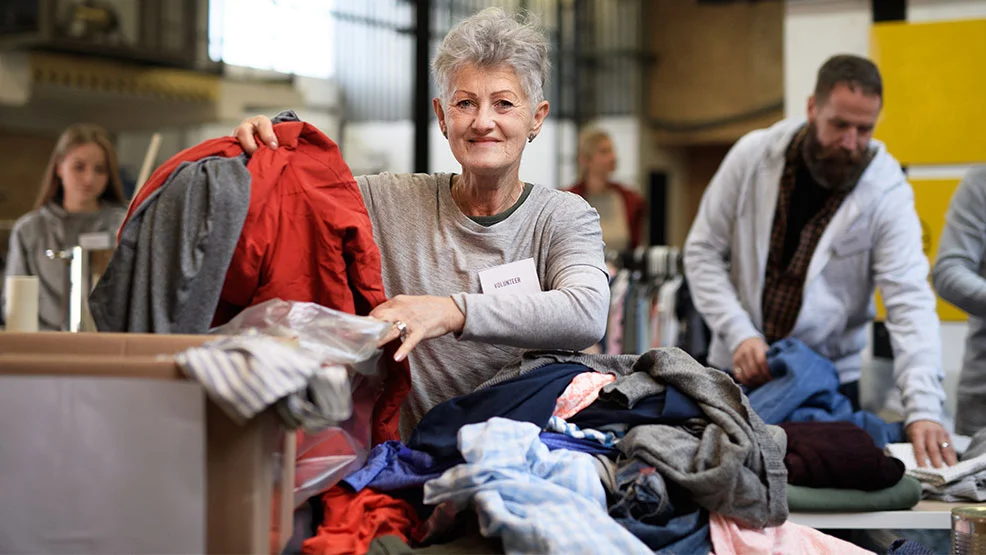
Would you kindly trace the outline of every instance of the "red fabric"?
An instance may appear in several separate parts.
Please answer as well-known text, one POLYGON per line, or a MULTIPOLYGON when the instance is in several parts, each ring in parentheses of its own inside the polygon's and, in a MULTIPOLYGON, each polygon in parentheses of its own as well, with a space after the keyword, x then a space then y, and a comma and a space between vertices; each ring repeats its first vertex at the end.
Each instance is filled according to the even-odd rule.
POLYGON ((421 524, 413 507, 404 501, 367 489, 354 493, 337 485, 322 496, 325 512, 325 523, 319 527, 315 536, 305 541, 302 547, 303 553, 314 555, 353 554, 365 554, 376 537, 395 534, 407 543, 413 531, 421 524))
MULTIPOLYGON (((250 205, 226 278, 213 323, 219 325, 225 323, 245 308, 274 298, 311 302, 346 312, 364 315, 386 299, 381 274, 380 254, 373 238, 372 225, 356 183, 336 144, 314 127, 304 122, 287 122, 273 126, 280 146, 276 151, 263 146, 249 158, 247 166, 252 178, 250 205)), ((400 407, 410 388, 410 373, 406 362, 397 364, 389 356, 390 368, 383 392, 374 409, 372 437, 373 444, 399 438, 398 424, 400 407)), ((127 217, 151 194, 161 187, 182 162, 199 160, 211 156, 234 157, 244 154, 236 138, 226 137, 207 141, 178 153, 154 172, 132 201, 127 217)))
MULTIPOLYGON (((642 195, 637 192, 619 184, 611 182, 607 184, 607 190, 617 191, 622 197, 624 202, 628 225, 630 226, 631 246, 633 249, 642 244, 642 225, 646 210, 645 201, 642 195)), ((580 182, 566 191, 574 193, 585 198, 587 193, 586 192, 585 182, 580 182)))

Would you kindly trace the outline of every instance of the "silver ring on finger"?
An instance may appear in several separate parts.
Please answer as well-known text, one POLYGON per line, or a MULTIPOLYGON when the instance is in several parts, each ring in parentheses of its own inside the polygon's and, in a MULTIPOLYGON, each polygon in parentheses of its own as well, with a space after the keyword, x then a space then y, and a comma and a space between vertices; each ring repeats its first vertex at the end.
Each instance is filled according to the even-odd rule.
POLYGON ((946 449, 950 447, 950 443, 946 441, 941 443, 940 444, 941 449, 946 449))
POLYGON ((399 338, 402 343, 406 341, 408 330, 406 323, 398 320, 393 324, 399 332, 399 338))

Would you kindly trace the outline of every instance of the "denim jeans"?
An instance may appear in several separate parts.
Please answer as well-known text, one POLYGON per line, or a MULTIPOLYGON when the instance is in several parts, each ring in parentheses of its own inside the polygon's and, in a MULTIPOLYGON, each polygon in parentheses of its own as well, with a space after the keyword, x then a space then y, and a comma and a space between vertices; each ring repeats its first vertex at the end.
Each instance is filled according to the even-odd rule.
POLYGON ((662 476, 652 467, 638 460, 631 460, 616 471, 616 483, 618 491, 616 502, 610 505, 609 514, 650 548, 657 552, 676 553, 709 553, 711 549, 707 512, 698 509, 678 514, 662 476))
POLYGON ((852 402, 839 391, 839 377, 832 362, 813 351, 797 339, 784 339, 772 345, 767 354, 768 368, 774 379, 747 393, 752 409, 768 424, 779 424, 783 422, 824 421, 850 421, 867 431, 873 438, 878 447, 891 443, 903 441, 903 429, 901 423, 888 423, 871 413, 863 411, 853 412, 852 402))

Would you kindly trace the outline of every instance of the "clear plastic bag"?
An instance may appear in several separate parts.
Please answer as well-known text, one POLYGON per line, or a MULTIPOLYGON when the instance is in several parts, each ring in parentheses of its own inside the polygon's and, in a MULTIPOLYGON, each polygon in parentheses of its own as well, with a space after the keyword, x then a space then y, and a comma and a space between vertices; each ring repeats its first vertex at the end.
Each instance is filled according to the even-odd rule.
MULTIPOLYGON (((231 335, 241 335, 255 333, 271 336, 296 338, 300 346, 313 352, 322 358, 324 363, 357 365, 368 360, 377 353, 377 342, 392 327, 390 323, 366 317, 358 316, 327 308, 315 303, 288 301, 273 299, 246 309, 226 324, 212 329, 209 333, 231 335)), ((373 367, 373 365, 360 365, 364 367, 373 367)))
POLYGON ((374 406, 383 388, 385 373, 377 343, 391 327, 390 323, 344 313, 312 303, 274 299, 246 309, 228 323, 213 329, 210 333, 228 335, 261 335, 292 338, 303 348, 318 355, 324 364, 344 364, 348 369, 354 411, 349 419, 320 432, 309 434, 299 431, 295 472, 294 499, 296 508, 310 497, 326 491, 365 463, 370 447, 372 417, 374 406))

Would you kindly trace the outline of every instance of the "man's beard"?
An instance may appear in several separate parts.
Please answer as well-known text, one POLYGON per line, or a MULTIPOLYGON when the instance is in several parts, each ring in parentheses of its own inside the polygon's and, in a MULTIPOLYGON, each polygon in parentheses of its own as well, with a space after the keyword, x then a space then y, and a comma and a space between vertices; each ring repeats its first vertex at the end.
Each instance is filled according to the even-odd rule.
POLYGON ((811 175, 820 186, 829 190, 843 190, 852 189, 870 161, 869 153, 864 150, 848 150, 838 146, 829 148, 824 147, 818 139, 817 129, 814 123, 809 123, 802 151, 804 160, 811 175))

